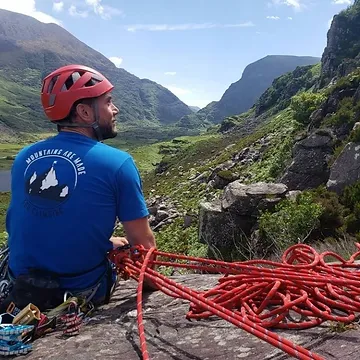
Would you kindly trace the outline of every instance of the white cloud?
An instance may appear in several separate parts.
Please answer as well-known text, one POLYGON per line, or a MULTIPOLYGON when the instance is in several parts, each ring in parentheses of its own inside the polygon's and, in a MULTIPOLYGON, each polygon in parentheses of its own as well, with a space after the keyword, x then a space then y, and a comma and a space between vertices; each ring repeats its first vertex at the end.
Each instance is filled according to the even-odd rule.
POLYGON ((246 27, 250 27, 255 26, 251 21, 247 21, 249 22, 234 24, 216 24, 212 23, 192 24, 180 24, 176 25, 164 24, 141 24, 129 25, 126 27, 128 32, 145 31, 178 31, 193 30, 197 30, 217 28, 229 28, 246 27))
POLYGON ((352 1, 350 0, 333 0, 333 2, 332 3, 336 5, 343 5, 341 4, 351 5, 352 1))
POLYGON ((300 11, 307 6, 302 2, 304 0, 272 0, 272 2, 267 4, 270 7, 274 6, 285 5, 291 7, 296 11, 300 11))
POLYGON ((119 68, 123 61, 123 59, 119 57, 109 57, 109 60, 114 63, 115 66, 119 68))
POLYGON ((178 73, 174 72, 173 72, 169 71, 171 72, 166 72, 163 74, 170 76, 174 76, 178 73))
POLYGON ((88 12, 86 11, 81 11, 77 10, 76 6, 72 4, 68 10, 69 14, 74 17, 78 17, 85 18, 88 16, 88 12))
POLYGON ((85 0, 85 2, 88 6, 92 8, 93 12, 98 15, 104 20, 108 20, 112 18, 112 16, 122 15, 123 13, 122 11, 116 8, 110 7, 112 6, 103 5, 101 4, 102 0, 85 0))
POLYGON ((13 1, 5 0, 0 0, 0 9, 3 9, 30 16, 44 23, 53 23, 61 25, 61 21, 55 18, 50 15, 43 12, 37 10, 35 0, 11 0, 13 1))
POLYGON ((277 16, 268 16, 265 18, 272 20, 278 20, 281 18, 277 16))
POLYGON ((54 2, 53 5, 53 11, 56 12, 62 12, 64 7, 64 2, 60 1, 62 2, 54 2))
POLYGON ((287 17, 288 20, 293 20, 293 18, 291 17, 287 17))

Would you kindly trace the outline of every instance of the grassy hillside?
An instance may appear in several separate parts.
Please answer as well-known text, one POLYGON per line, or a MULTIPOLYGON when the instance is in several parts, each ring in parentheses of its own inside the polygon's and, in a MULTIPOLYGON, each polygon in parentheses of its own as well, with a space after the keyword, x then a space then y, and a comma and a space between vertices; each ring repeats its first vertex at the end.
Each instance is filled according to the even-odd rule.
MULTIPOLYGON (((170 199, 176 206, 176 211, 181 215, 156 233, 158 247, 162 250, 200 256, 208 254, 206 246, 198 242, 198 211, 200 201, 211 201, 219 198, 223 190, 212 185, 210 180, 214 174, 230 182, 236 179, 246 184, 257 182, 278 182, 293 159, 295 143, 306 138, 315 131, 320 135, 325 133, 324 128, 334 138, 326 155, 326 166, 330 168, 348 142, 360 143, 360 128, 354 127, 360 116, 360 69, 348 68, 345 73, 324 86, 324 74, 329 74, 328 62, 325 55, 321 64, 301 67, 276 79, 248 112, 226 118, 221 124, 196 137, 183 137, 171 140, 168 133, 160 133, 164 137, 156 144, 155 137, 159 136, 158 128, 146 134, 125 127, 121 137, 108 143, 127 150, 132 153, 142 173, 145 197, 149 199, 159 195, 163 200, 170 199), (232 161, 241 151, 257 155, 246 161, 232 161), (184 226, 184 215, 190 215, 194 220, 189 228, 184 226), (136 142, 130 143, 126 134, 131 131, 135 133, 136 142), (224 170, 219 167, 230 162, 234 165, 230 170, 224 170), (154 171, 154 166, 161 167, 163 171, 154 171)), ((269 211, 261 211, 257 225, 258 234, 256 239, 261 246, 270 244, 278 251, 296 243, 305 242, 320 248, 324 244, 345 252, 354 246, 354 241, 360 241, 360 179, 351 184, 340 194, 328 191, 324 185, 305 190, 292 200, 286 198, 269 211)), ((348 24, 359 19, 353 14, 360 12, 360 0, 355 1, 356 6, 344 12, 348 24)), ((331 57, 330 46, 336 47, 337 35, 333 27, 329 32, 334 38, 329 37, 327 56, 331 57)), ((230 259, 237 260, 244 257, 234 249, 230 259)), ((2 208, 6 209, 7 195, 2 195, 2 208)), ((4 210, 0 223, 4 224, 4 210)), ((197 120, 191 119, 190 124, 197 120)))
MULTIPOLYGON (((337 91, 360 85, 360 75, 356 73, 349 75, 330 87, 319 90, 313 84, 320 78, 318 65, 304 69, 304 77, 295 72, 286 81, 276 80, 269 92, 273 94, 273 104, 256 117, 256 107, 246 113, 231 117, 223 122, 233 124, 227 132, 221 132, 223 124, 211 133, 193 137, 181 137, 171 140, 141 145, 126 143, 126 137, 114 138, 109 144, 129 151, 134 157, 142 173, 145 197, 149 199, 155 195, 169 198, 176 203, 178 213, 191 215, 195 221, 187 228, 183 228, 183 218, 179 217, 156 233, 158 247, 163 250, 201 256, 207 255, 207 247, 198 242, 198 208, 200 202, 212 200, 220 196, 224 190, 214 188, 208 185, 208 180, 202 182, 194 180, 198 176, 208 179, 217 166, 231 159, 233 155, 247 148, 261 154, 256 160, 248 163, 239 163, 229 172, 222 172, 222 176, 231 176, 236 173, 241 181, 248 184, 261 181, 270 182, 276 181, 291 162, 293 146, 297 140, 306 136, 310 113, 319 105, 317 98, 326 99, 334 95, 337 91), (290 84, 296 84, 297 88, 293 96, 283 97, 290 84), (154 166, 159 162, 165 165, 166 170, 161 173, 154 173, 154 166), (299 105, 298 98, 304 99, 299 105)), ((268 235, 279 240, 279 247, 286 247, 307 233, 311 224, 311 231, 307 238, 308 242, 320 241, 317 246, 325 242, 335 247, 340 244, 350 244, 346 251, 353 245, 353 241, 360 237, 360 216, 356 210, 360 203, 360 186, 353 184, 342 197, 328 192, 322 187, 307 191, 295 202, 285 201, 273 212, 263 214, 258 225, 262 238, 265 242, 268 235)), ((358 112, 351 103, 344 101, 336 112, 322 121, 319 127, 336 127, 347 119, 350 125, 356 121, 358 112)), ((358 135, 351 131, 347 137, 337 144, 333 156, 335 158, 345 143, 358 135)), ((3 214, 0 213, 0 227, 4 222, 4 210, 9 199, 7 195, 1 195, 3 214)), ((234 260, 237 254, 232 254, 234 260)))
POLYGON ((148 79, 141 79, 123 69, 118 68, 105 56, 86 45, 60 26, 53 24, 44 24, 28 16, 0 9, 0 124, 2 132, 12 138, 14 130, 29 133, 46 131, 51 127, 46 121, 41 107, 39 94, 43 77, 61 66, 71 64, 82 64, 95 68, 108 77, 115 87, 113 92, 115 102, 121 109, 119 116, 119 122, 146 127, 150 124, 160 126, 174 125, 182 116, 193 113, 191 109, 166 88, 148 79))

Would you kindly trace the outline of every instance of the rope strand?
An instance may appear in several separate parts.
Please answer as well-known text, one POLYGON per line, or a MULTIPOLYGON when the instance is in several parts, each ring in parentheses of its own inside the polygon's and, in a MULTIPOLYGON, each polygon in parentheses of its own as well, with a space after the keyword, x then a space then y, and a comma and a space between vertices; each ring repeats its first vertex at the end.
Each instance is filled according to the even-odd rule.
MULTIPOLYGON (((360 251, 353 254, 347 262, 337 254, 330 252, 319 254, 309 245, 299 244, 289 248, 284 252, 281 262, 262 260, 255 260, 233 263, 161 252, 153 248, 147 250, 139 246, 134 247, 126 251, 119 249, 112 250, 109 255, 110 260, 115 264, 120 275, 125 279, 132 278, 138 281, 137 298, 138 326, 143 360, 150 360, 146 344, 142 308, 142 295, 143 283, 145 279, 155 284, 159 290, 170 296, 190 301, 190 311, 185 315, 187 319, 206 319, 212 316, 217 316, 269 343, 296 358, 303 360, 324 360, 321 356, 293 343, 269 330, 267 328, 290 329, 305 329, 319 325, 327 320, 349 323, 355 320, 355 313, 360 311, 360 279, 354 271, 359 269, 360 265, 355 263, 356 258, 360 255, 360 251), (181 285, 152 269, 153 265, 183 268, 213 273, 223 274, 215 287, 206 291, 197 291, 181 285), (333 257, 341 264, 327 264, 325 257, 333 257), (158 260, 150 260, 151 256, 158 260)), ((360 244, 355 245, 360 249, 360 244)))

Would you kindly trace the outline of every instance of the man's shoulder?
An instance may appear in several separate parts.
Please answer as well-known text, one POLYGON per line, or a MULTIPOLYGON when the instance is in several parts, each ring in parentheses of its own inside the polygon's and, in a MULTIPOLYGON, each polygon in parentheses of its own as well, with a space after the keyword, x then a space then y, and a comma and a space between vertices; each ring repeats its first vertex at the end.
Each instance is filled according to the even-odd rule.
POLYGON ((98 143, 93 149, 96 155, 101 161, 105 166, 105 164, 111 167, 114 167, 118 168, 122 166, 127 160, 132 159, 132 157, 129 153, 125 151, 108 145, 103 143, 98 143))
POLYGON ((108 156, 111 156, 111 158, 117 158, 126 160, 127 159, 131 157, 131 155, 127 152, 123 150, 119 149, 103 143, 98 143, 96 147, 95 146, 95 150, 108 156))
POLYGON ((34 143, 29 144, 20 149, 16 156, 16 158, 23 157, 21 156, 26 156, 31 153, 37 150, 37 148, 45 143, 49 139, 43 139, 45 140, 40 140, 34 143))

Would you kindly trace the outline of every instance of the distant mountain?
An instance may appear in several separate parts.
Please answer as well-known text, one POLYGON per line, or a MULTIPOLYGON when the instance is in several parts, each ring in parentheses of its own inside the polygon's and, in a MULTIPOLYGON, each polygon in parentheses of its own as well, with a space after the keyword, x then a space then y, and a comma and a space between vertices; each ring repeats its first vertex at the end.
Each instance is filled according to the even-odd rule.
MULTIPOLYGON (((194 114, 186 116, 191 119, 193 123, 201 122, 220 123, 225 117, 242 113, 250 109, 276 78, 286 73, 293 71, 297 66, 311 65, 319 63, 321 59, 316 57, 302 56, 274 55, 269 55, 251 64, 246 67, 240 80, 232 84, 226 91, 222 97, 218 102, 212 102, 198 112, 195 119, 194 114)), ((182 118, 182 122, 186 121, 182 118)))
POLYGON ((200 107, 196 106, 189 106, 189 107, 192 111, 196 113, 197 112, 201 109, 200 107))
POLYGON ((116 68, 114 64, 107 58, 82 42, 60 26, 53 24, 44 24, 28 16, 0 9, 0 127, 24 131, 38 131, 49 125, 44 119, 39 96, 41 80, 44 76, 58 67, 66 64, 77 63, 96 68, 111 80, 115 87, 113 92, 116 104, 120 106, 119 121, 131 123, 150 124, 173 124, 183 116, 194 112, 166 88, 152 81, 139 78, 122 69, 116 68))

